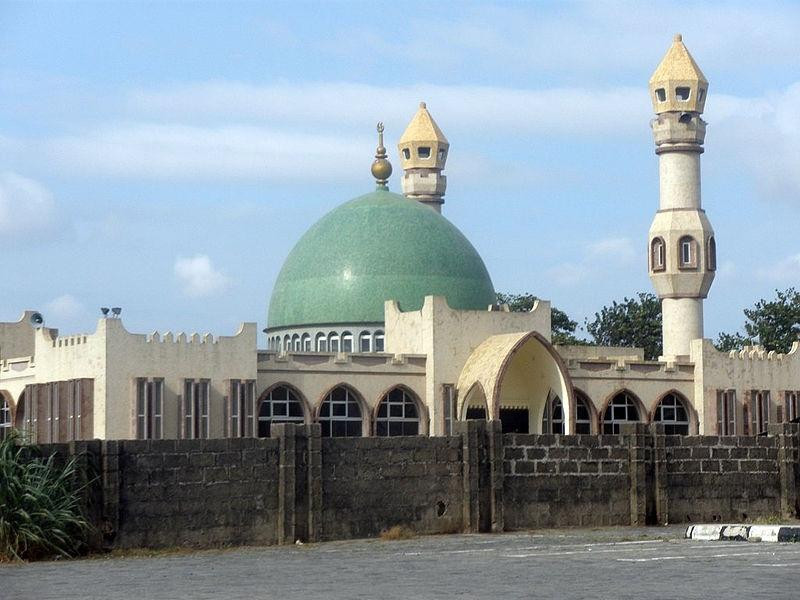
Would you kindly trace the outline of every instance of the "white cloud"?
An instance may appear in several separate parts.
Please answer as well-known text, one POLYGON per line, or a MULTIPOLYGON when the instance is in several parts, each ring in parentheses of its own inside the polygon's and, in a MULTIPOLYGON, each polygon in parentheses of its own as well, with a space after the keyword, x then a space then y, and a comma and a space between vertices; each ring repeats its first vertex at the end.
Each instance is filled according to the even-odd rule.
POLYGON ((44 315, 46 319, 58 321, 73 321, 84 315, 86 311, 85 306, 71 294, 64 294, 54 299, 46 304, 44 315))
POLYGON ((177 257, 174 266, 174 273, 182 285, 183 292, 187 295, 193 297, 203 297, 223 291, 229 285, 230 281, 228 277, 214 267, 207 255, 199 254, 189 258, 177 257))
POLYGON ((612 259, 618 264, 621 262, 630 262, 636 258, 637 253, 632 242, 629 238, 606 238, 589 244, 587 248, 587 258, 595 260, 601 260, 612 259))
POLYGON ((762 278, 775 282, 795 285, 800 279, 800 254, 795 254, 759 270, 758 273, 762 278))
POLYGON ((585 246, 583 255, 578 261, 562 263, 549 270, 548 274, 557 284, 568 287, 584 284, 589 280, 601 278, 607 276, 609 272, 619 270, 620 266, 629 264, 636 260, 637 253, 633 244, 629 238, 606 238, 590 243, 585 246))
POLYGON ((55 225, 55 204, 51 193, 43 186, 35 181, 11 172, 1 172, 0 177, 0 234, 15 237, 28 236, 47 232, 55 225))

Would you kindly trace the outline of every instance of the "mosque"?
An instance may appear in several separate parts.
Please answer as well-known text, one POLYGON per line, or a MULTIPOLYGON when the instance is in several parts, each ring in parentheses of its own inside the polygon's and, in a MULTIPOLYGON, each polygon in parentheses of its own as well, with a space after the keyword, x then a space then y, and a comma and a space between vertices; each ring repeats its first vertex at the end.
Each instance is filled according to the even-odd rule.
POLYGON ((269 436, 272 422, 320 423, 323 436, 448 435, 457 419, 500 419, 504 432, 617 433, 622 422, 661 422, 667 434, 759 434, 770 423, 797 418, 800 372, 797 343, 786 356, 751 346, 739 352, 721 353, 703 335, 703 302, 710 290, 717 263, 714 232, 701 203, 700 164, 706 129, 703 113, 709 84, 678 34, 649 82, 655 117, 651 122, 660 174, 659 204, 648 237, 647 268, 663 308, 663 357, 645 361, 642 349, 552 345, 550 304, 542 299, 528 312, 514 312, 498 304, 489 272, 471 242, 443 214, 449 143, 423 102, 398 143, 403 195, 387 189, 392 167, 387 158, 382 125, 372 173, 377 181, 375 189, 335 208, 310 228, 290 251, 273 289, 267 319, 267 349, 257 349, 257 323, 243 323, 233 336, 128 333, 116 312, 106 310, 94 333, 60 336, 37 311, 26 311, 18 322, 0 323, 0 436, 17 427, 39 443, 89 439, 140 439, 269 436))

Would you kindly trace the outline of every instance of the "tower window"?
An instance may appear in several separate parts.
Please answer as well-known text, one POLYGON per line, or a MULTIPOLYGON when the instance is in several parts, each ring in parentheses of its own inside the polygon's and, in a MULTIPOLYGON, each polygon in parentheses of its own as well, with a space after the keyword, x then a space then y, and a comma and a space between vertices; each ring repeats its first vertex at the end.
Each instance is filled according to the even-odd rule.
POLYGON ((655 92, 656 98, 658 102, 665 102, 666 100, 666 93, 664 88, 659 88, 655 90, 655 92))
POLYGON ((439 149, 438 154, 438 160, 440 161, 444 161, 446 156, 446 150, 442 148, 443 149, 439 149))
POLYGON ((431 148, 429 147, 419 147, 417 151, 418 155, 419 158, 424 159, 429 159, 431 156, 431 148))
POLYGON ((690 236, 683 236, 679 242, 679 267, 684 269, 697 267, 697 253, 695 240, 690 236))
POLYGON ((411 156, 410 151, 408 148, 404 148, 402 151, 404 159, 408 160, 411 156))
POLYGON ((716 271, 716 246, 715 239, 713 236, 708 239, 707 256, 707 267, 709 271, 716 271))
POLYGON ((685 102, 690 99, 690 87, 683 86, 675 87, 675 93, 678 100, 685 102))
POLYGON ((651 267, 652 271, 663 271, 665 268, 665 244, 662 238, 658 237, 652 240, 651 245, 651 267))
POLYGON ((703 102, 706 90, 702 88, 700 88, 698 94, 698 102, 703 102))

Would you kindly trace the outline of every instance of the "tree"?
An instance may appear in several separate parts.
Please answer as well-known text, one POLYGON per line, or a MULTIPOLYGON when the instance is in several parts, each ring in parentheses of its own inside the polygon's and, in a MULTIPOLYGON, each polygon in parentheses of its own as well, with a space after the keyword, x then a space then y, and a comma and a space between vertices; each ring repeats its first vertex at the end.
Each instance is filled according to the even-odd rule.
POLYGON ((718 349, 725 351, 740 349, 744 346, 758 343, 768 351, 774 350, 785 353, 790 350, 793 342, 797 340, 800 333, 800 292, 791 287, 783 291, 775 289, 777 298, 771 300, 761 299, 751 308, 743 310, 746 320, 744 325, 745 336, 738 332, 732 334, 721 332, 715 344, 718 349))
POLYGON ((653 293, 639 293, 637 298, 625 298, 620 302, 615 301, 609 306, 604 306, 591 323, 586 321, 586 329, 597 345, 624 347, 640 347, 644 349, 645 358, 649 360, 655 359, 662 354, 662 320, 661 303, 653 293))
MULTIPOLYGON (((552 341, 555 344, 566 345, 587 345, 586 341, 576 337, 575 333, 578 327, 578 323, 569 318, 566 313, 551 305, 551 319, 552 341)), ((498 304, 507 304, 512 312, 526 312, 531 310, 538 299, 536 296, 528 293, 522 294, 509 294, 498 292, 497 297, 498 304)))

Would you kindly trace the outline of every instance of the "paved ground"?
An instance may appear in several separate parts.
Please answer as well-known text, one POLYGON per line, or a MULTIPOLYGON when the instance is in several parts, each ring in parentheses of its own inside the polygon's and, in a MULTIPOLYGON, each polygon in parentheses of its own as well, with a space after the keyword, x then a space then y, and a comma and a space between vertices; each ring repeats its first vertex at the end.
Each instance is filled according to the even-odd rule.
POLYGON ((594 530, 567 530, 497 535, 461 535, 426 537, 404 541, 365 540, 289 547, 249 548, 170 555, 147 558, 113 558, 0 566, 0 597, 4 600, 58 600, 245 599, 390 599, 417 600, 491 598, 615 598, 798 598, 800 594, 800 544, 762 544, 727 542, 697 542, 682 540, 683 527, 642 529, 618 528, 594 530))

